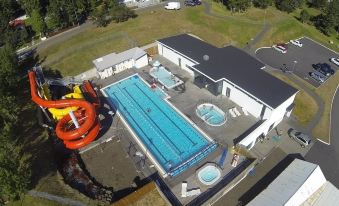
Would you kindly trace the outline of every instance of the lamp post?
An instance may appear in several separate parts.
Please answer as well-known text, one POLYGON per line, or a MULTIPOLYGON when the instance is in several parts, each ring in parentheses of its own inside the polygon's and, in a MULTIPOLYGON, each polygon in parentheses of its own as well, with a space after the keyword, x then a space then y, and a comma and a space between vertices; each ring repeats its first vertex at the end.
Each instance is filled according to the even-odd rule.
POLYGON ((295 60, 292 62, 294 63, 292 71, 294 74, 295 66, 298 62, 295 60))

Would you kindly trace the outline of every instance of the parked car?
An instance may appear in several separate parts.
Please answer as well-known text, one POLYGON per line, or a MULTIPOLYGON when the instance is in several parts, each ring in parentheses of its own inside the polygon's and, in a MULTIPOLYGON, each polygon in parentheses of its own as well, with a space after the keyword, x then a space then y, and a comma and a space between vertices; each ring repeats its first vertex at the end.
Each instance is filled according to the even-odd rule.
POLYGON ((329 64, 325 63, 317 63, 319 64, 314 64, 312 65, 315 70, 318 71, 323 74, 327 76, 333 75, 335 72, 331 67, 329 64))
POLYGON ((193 0, 193 2, 197 5, 201 5, 201 3, 202 5, 201 0, 193 0))
POLYGON ((274 45, 273 48, 278 51, 282 53, 287 53, 287 49, 286 45, 282 44, 276 44, 278 45, 274 45))
POLYGON ((196 6, 196 3, 192 0, 185 0, 184 3, 185 6, 196 6))
POLYGON ((180 2, 168 2, 165 6, 164 8, 168 10, 179 10, 181 7, 180 2))
POLYGON ((288 130, 288 133, 289 137, 293 139, 297 142, 303 147, 310 145, 312 141, 311 142, 311 138, 307 135, 303 133, 292 128, 288 130))
POLYGON ((290 40, 290 43, 296 46, 301 47, 304 45, 298 40, 290 40))
POLYGON ((330 61, 334 64, 338 66, 339 66, 339 58, 331 58, 330 61))
POLYGON ((310 72, 309 74, 313 79, 319 83, 322 83, 326 81, 326 76, 319 72, 315 71, 316 72, 310 72))

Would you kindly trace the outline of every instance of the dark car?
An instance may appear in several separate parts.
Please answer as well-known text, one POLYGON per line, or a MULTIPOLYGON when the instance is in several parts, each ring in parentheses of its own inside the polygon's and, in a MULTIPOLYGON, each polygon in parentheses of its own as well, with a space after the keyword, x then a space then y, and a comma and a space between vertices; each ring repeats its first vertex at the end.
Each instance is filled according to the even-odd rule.
POLYGON ((185 0, 184 3, 185 6, 196 6, 196 3, 192 0, 185 0))
POLYGON ((193 0, 193 2, 197 5, 201 5, 201 1, 199 0, 193 0))
POLYGON ((312 65, 315 70, 327 76, 333 75, 335 72, 331 67, 329 64, 325 63, 317 63, 319 64, 314 64, 312 65))

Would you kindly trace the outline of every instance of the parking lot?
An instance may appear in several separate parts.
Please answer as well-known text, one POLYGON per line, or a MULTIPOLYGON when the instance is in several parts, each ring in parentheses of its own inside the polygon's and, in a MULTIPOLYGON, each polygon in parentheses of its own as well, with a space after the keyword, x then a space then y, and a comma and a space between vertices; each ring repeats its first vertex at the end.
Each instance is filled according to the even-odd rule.
POLYGON ((261 48, 256 51, 256 56, 264 63, 274 68, 279 69, 286 70, 294 73, 301 78, 305 80, 314 86, 318 88, 321 84, 316 81, 310 77, 309 73, 314 71, 312 64, 323 63, 328 63, 334 71, 339 71, 339 66, 337 66, 331 62, 330 63, 330 58, 339 58, 339 54, 315 42, 308 38, 305 37, 298 40, 304 45, 302 47, 298 47, 287 42, 287 53, 284 54, 272 48, 261 48))

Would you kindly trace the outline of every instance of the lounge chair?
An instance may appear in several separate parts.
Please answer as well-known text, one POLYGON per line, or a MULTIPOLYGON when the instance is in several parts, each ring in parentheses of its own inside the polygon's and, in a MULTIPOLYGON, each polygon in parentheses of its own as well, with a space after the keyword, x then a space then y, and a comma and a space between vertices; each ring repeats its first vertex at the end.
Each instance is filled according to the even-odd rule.
POLYGON ((182 182, 181 195, 181 197, 187 197, 187 182, 182 182))
POLYGON ((242 107, 243 108, 241 108, 245 116, 248 116, 249 114, 246 109, 242 107))
POLYGON ((234 107, 233 110, 236 115, 237 116, 241 116, 241 113, 236 109, 238 108, 234 107))
POLYGON ((233 110, 233 108, 229 109, 229 111, 230 115, 234 118, 237 117, 233 110))
POLYGON ((188 191, 187 191, 186 195, 188 196, 192 196, 199 195, 201 192, 200 188, 195 188, 197 189, 192 189, 188 191))

